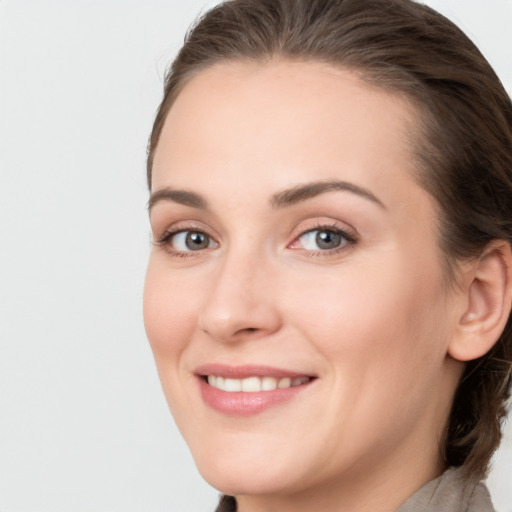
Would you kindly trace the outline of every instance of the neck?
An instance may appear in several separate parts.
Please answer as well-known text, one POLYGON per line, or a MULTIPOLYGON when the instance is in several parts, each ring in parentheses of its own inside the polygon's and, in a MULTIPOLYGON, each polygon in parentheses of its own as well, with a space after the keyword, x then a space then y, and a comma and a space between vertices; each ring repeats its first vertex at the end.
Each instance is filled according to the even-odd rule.
POLYGON ((309 512, 317 510, 324 512, 395 512, 407 499, 428 482, 441 474, 443 469, 419 475, 408 468, 404 468, 403 474, 395 475, 401 477, 401 485, 397 485, 391 478, 376 478, 372 475, 351 478, 350 482, 346 482, 342 485, 335 483, 324 485, 321 490, 317 488, 290 495, 256 496, 237 496, 237 512, 309 512))

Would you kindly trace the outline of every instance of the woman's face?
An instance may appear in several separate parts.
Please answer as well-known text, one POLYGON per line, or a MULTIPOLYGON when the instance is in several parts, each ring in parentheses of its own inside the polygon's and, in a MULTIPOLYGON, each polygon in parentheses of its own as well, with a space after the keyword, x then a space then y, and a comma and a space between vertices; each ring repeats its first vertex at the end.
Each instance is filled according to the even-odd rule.
POLYGON ((437 447, 460 370, 446 354, 459 310, 456 292, 446 284, 436 228, 437 210, 434 201, 414 180, 413 136, 415 110, 396 96, 362 83, 354 74, 319 63, 292 63, 280 61, 266 64, 232 63, 217 65, 201 72, 185 86, 168 114, 155 155, 150 213, 154 242, 147 273, 144 306, 146 328, 168 404, 203 476, 215 487, 232 494, 280 494, 344 483, 357 486, 363 476, 378 485, 383 474, 407 477, 438 471, 437 447))

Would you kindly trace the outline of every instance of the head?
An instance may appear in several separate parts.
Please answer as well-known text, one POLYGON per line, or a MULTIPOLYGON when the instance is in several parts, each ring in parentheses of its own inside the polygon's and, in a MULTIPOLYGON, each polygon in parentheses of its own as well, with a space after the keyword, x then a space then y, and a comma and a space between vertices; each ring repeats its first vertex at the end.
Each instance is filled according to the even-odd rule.
MULTIPOLYGON (((430 216, 425 219, 425 233, 432 230, 438 252, 440 290, 436 292, 444 311, 453 306, 460 321, 438 333, 429 324, 421 327, 434 338, 451 337, 446 353, 450 368, 444 390, 447 396, 438 404, 443 410, 439 416, 438 459, 441 466, 464 466, 469 476, 482 477, 500 440, 500 430, 511 385, 512 325, 510 318, 510 245, 512 241, 512 107, 510 99, 489 64, 470 40, 448 20, 426 6, 406 0, 230 0, 211 10, 194 25, 167 75, 164 96, 153 127, 148 150, 148 184, 152 189, 154 165, 173 108, 182 97, 185 104, 194 92, 199 96, 206 81, 221 90, 222 76, 236 89, 245 79, 254 98, 269 85, 275 96, 283 91, 281 80, 288 75, 289 82, 303 83, 304 94, 330 96, 337 86, 347 95, 365 91, 374 98, 363 105, 375 109, 379 122, 395 126, 389 110, 377 113, 380 100, 396 107, 403 154, 408 154, 405 170, 424 195, 420 198, 430 216), (309 80, 316 72, 323 77, 325 90, 309 80)), ((154 319, 165 314, 165 305, 157 306, 148 293, 146 321, 151 343, 154 319)), ((432 358, 442 357, 440 346, 432 339, 432 358)), ((385 189, 387 178, 383 169, 378 179, 385 189)), ((207 333, 206 320, 199 329, 207 333)), ((159 368, 163 382, 165 368, 159 368)), ((290 98, 300 93, 290 90, 290 98)), ((389 176, 389 187, 396 186, 389 176)), ((428 346, 422 356, 429 357, 428 346)), ((361 127, 371 129, 371 123, 361 127)))

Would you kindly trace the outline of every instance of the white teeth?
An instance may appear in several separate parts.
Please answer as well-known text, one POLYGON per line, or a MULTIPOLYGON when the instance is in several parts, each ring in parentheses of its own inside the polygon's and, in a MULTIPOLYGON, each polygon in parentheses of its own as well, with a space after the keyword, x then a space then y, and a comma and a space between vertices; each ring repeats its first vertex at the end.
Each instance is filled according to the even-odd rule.
POLYGON ((277 381, 275 378, 269 377, 263 377, 261 380, 261 389, 264 391, 268 391, 273 390, 277 388, 277 381))
POLYGON ((242 390, 242 382, 240 379, 236 379, 226 378, 224 382, 224 391, 231 392, 238 392, 242 390))
POLYGON ((278 383, 278 388, 281 389, 287 388, 291 387, 291 379, 289 378, 282 378, 278 383))
POLYGON ((256 392, 261 391, 261 380, 257 377, 248 377, 250 378, 246 378, 241 381, 241 390, 245 392, 256 392))
POLYGON ((208 385, 227 392, 255 392, 276 390, 276 388, 283 389, 299 386, 310 381, 310 377, 299 377, 293 378, 285 377, 278 379, 271 377, 250 377, 243 379, 224 378, 220 376, 208 375, 207 379, 208 385))

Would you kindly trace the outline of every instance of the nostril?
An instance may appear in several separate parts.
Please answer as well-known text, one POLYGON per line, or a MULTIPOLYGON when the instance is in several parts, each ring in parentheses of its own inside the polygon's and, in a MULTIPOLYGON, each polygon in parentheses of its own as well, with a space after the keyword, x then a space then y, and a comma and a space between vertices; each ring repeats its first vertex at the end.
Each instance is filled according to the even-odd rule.
POLYGON ((260 329, 253 327, 247 327, 249 328, 244 328, 239 330, 236 334, 248 334, 255 333, 260 331, 260 329))
POLYGON ((234 333, 234 338, 237 338, 245 336, 252 335, 261 331, 262 330, 256 327, 248 327, 246 328, 242 328, 238 330, 234 333))

